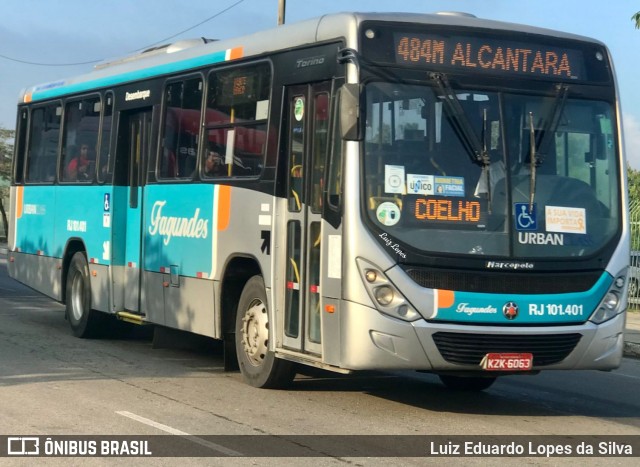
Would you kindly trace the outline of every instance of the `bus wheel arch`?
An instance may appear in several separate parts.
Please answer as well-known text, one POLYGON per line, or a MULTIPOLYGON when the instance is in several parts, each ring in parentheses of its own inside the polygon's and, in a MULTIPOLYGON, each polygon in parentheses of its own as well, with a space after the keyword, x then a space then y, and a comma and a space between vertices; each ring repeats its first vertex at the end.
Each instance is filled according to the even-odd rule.
POLYGON ((62 264, 61 287, 61 301, 66 304, 67 298, 67 284, 69 269, 74 255, 79 252, 83 252, 86 259, 86 248, 82 240, 78 238, 70 238, 67 243, 64 250, 65 252, 63 258, 62 264))
POLYGON ((237 305, 245 285, 252 276, 261 274, 261 270, 257 261, 253 258, 241 256, 235 256, 227 261, 225 267, 220 291, 221 328, 224 345, 224 363, 225 371, 235 371, 239 370, 236 352, 235 341, 235 329, 237 305))

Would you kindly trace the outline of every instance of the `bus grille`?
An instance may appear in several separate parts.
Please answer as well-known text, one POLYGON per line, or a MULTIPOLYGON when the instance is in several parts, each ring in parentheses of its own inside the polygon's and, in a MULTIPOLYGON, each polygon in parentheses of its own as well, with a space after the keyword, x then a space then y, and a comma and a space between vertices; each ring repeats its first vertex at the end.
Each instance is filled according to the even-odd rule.
POLYGON ((573 351, 583 335, 577 333, 549 335, 511 335, 438 332, 433 335, 434 341, 443 358, 448 362, 456 364, 473 365, 479 365, 483 357, 488 353, 533 353, 533 366, 542 366, 555 364, 566 358, 573 351))
POLYGON ((421 268, 408 268, 404 270, 419 286, 435 289, 474 292, 514 294, 532 294, 565 293, 586 291, 592 288, 601 276, 602 271, 574 273, 499 273, 471 272, 440 270, 421 268))

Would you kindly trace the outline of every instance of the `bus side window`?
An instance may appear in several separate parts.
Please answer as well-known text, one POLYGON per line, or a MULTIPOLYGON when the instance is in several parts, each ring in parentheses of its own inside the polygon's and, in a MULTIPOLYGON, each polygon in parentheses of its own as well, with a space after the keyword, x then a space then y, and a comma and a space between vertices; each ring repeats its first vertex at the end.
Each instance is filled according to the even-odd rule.
POLYGON ((60 134, 60 127, 62 110, 60 104, 50 104, 44 107, 37 108, 33 110, 32 124, 30 130, 30 137, 26 163, 27 167, 26 181, 36 183, 49 182, 53 182, 55 178, 55 173, 56 161, 58 150, 58 145, 60 134))
POLYGON ((205 114, 206 144, 205 156, 214 151, 223 159, 224 169, 217 167, 215 171, 208 170, 204 156, 201 173, 205 177, 247 177, 259 175, 263 169, 266 144, 267 124, 270 102, 271 70, 265 62, 260 64, 236 68, 230 70, 214 71, 208 77, 207 105, 205 114))
POLYGON ((26 154, 25 155, 26 145, 26 137, 28 130, 28 124, 29 122, 27 109, 21 109, 19 115, 19 119, 16 140, 16 145, 14 167, 13 175, 15 184, 20 184, 24 182, 24 166, 26 154))
POLYGON ((80 100, 67 102, 65 108, 65 121, 62 150, 61 180, 72 182, 90 182, 94 180, 97 154, 97 147, 101 106, 99 97, 91 97, 80 100))
POLYGON ((159 179, 187 179, 192 177, 195 171, 198 152, 198 146, 202 99, 202 80, 199 76, 168 84, 165 93, 164 129, 159 164, 159 179))

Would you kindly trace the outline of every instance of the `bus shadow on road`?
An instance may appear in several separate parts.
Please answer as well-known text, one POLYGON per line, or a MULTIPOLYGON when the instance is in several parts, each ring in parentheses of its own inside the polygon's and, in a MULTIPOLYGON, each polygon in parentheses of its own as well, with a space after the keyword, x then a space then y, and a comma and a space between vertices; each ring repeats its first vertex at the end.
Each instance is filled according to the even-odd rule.
MULTIPOLYGON (((604 418, 615 418, 617 422, 640 426, 640 406, 635 399, 617 398, 612 389, 606 394, 599 391, 600 386, 581 380, 586 392, 578 393, 571 388, 563 388, 563 378, 570 378, 567 374, 557 373, 550 375, 520 376, 499 378, 490 389, 483 391, 457 391, 446 388, 439 380, 437 375, 412 372, 360 372, 349 375, 337 375, 326 371, 313 369, 309 372, 305 369, 303 374, 298 375, 289 389, 293 391, 310 392, 323 391, 356 392, 434 412, 486 415, 550 417, 578 416, 604 418), (611 403, 616 398, 616 404, 611 403)), ((583 373, 584 377, 596 380, 602 373, 594 371, 583 373)))

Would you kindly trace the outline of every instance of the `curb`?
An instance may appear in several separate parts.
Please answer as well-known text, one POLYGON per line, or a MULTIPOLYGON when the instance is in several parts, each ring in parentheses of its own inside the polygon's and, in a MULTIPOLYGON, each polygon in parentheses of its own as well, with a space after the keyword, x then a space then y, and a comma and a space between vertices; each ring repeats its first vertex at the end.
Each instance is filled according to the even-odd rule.
POLYGON ((626 357, 640 359, 640 344, 636 343, 629 342, 625 342, 624 345, 623 355, 626 357))

